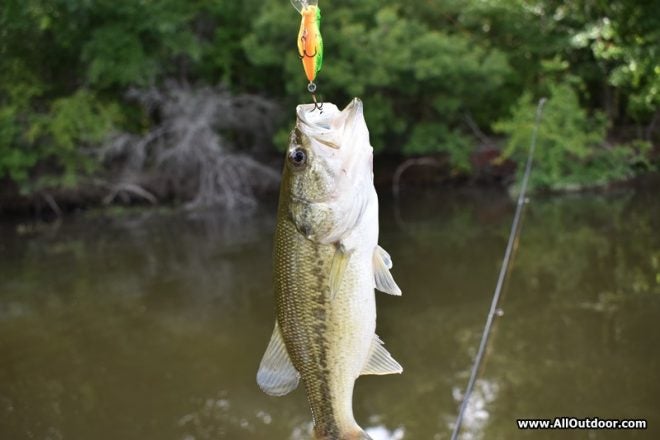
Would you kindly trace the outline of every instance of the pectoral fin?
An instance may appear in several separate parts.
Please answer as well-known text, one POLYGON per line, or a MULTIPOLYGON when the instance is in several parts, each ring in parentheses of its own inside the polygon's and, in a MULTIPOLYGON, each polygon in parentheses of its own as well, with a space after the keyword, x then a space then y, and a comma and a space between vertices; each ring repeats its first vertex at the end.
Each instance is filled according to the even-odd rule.
POLYGON ((377 246, 374 252, 373 261, 374 269, 375 285, 376 289, 382 292, 398 296, 402 295, 400 289, 394 280, 389 270, 392 266, 392 261, 390 256, 382 247, 377 246))
POLYGON ((361 375, 369 375, 401 374, 403 370, 402 366, 398 363, 384 347, 383 342, 377 335, 374 335, 370 350, 370 355, 366 364, 361 373, 361 375))
POLYGON ((298 386, 300 376, 294 367, 287 352, 277 321, 268 346, 260 364, 257 376, 257 383, 264 392, 272 396, 282 396, 287 394, 298 386))
POLYGON ((334 299, 341 286, 341 283, 352 252, 348 252, 338 243, 331 265, 329 282, 330 284, 330 298, 334 299))

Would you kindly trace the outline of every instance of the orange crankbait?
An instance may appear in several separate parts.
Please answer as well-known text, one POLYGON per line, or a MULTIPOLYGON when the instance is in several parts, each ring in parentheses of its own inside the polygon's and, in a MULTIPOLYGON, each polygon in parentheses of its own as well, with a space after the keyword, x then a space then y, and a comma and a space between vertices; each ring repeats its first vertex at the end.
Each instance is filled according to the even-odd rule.
POLYGON ((315 97, 316 85, 314 82, 318 73, 321 69, 323 61, 323 43, 320 28, 321 14, 318 5, 318 0, 291 0, 292 5, 301 13, 302 17, 297 43, 299 55, 301 59, 306 76, 309 81, 308 90, 312 95, 316 105, 316 95, 315 97))

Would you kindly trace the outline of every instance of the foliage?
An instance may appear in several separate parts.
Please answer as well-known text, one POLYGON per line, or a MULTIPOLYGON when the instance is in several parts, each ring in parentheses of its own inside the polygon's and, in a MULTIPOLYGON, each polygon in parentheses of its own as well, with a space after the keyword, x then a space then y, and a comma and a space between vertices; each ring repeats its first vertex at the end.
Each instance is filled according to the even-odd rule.
POLYGON ((582 20, 581 29, 570 37, 572 46, 577 49, 583 48, 590 50, 599 67, 605 72, 608 84, 626 93, 628 114, 635 119, 641 119, 655 112, 660 104, 660 67, 657 62, 660 57, 660 29, 659 24, 660 4, 656 2, 613 1, 592 3, 584 0, 567 5, 571 14, 576 13, 582 20))
POLYGON ((44 155, 55 158, 60 166, 59 170, 62 185, 75 185, 77 176, 88 174, 95 170, 98 165, 96 158, 91 149, 101 143, 120 117, 118 106, 114 103, 104 103, 87 90, 80 89, 71 95, 53 100, 49 113, 34 116, 34 122, 28 132, 28 141, 40 146, 44 155))
MULTIPOLYGON (((225 61, 235 55, 237 46, 214 46, 206 39, 215 39, 215 43, 223 43, 239 31, 235 28, 229 36, 224 28, 216 32, 214 22, 206 36, 203 13, 213 12, 218 20, 230 20, 222 13, 241 13, 233 1, 193 3, 170 0, 155 2, 135 2, 130 0, 87 2, 63 0, 22 2, 9 0, 0 13, 0 148, 0 178, 7 175, 26 193, 44 186, 70 186, 76 184, 80 176, 88 175, 99 168, 98 154, 93 152, 112 131, 122 128, 142 130, 152 122, 136 116, 136 110, 124 97, 128 87, 146 87, 168 77, 179 76, 183 79, 202 77, 213 79, 219 75, 227 79, 241 77, 225 61), (223 6, 228 6, 229 11, 223 12, 223 6), (198 68, 203 60, 204 68, 198 68)), ((248 7, 251 2, 243 2, 243 7, 248 7)))
MULTIPOLYGON (((626 177, 649 168, 651 146, 657 137, 660 78, 660 3, 625 0, 449 0, 441 2, 404 2, 400 0, 339 0, 321 4, 326 60, 317 80, 321 97, 341 105, 354 96, 362 96, 374 147, 380 153, 408 155, 445 154, 456 172, 470 173, 470 156, 478 143, 495 131, 494 120, 522 121, 523 108, 555 84, 561 84, 553 105, 572 109, 574 117, 563 136, 572 142, 569 149, 553 158, 570 162, 553 164, 541 185, 551 187, 588 184, 626 177), (604 126, 618 142, 606 145, 604 126)), ((162 90, 168 79, 201 90, 221 84, 234 95, 257 94, 278 102, 286 109, 309 100, 295 42, 300 16, 283 0, 146 1, 122 0, 6 0, 0 12, 0 179, 13 181, 26 193, 45 186, 80 185, 80 177, 110 171, 99 160, 98 149, 104 139, 116 131, 142 136, 160 125, 160 115, 127 99, 129 90, 162 90)), ((275 139, 281 146, 295 114, 288 109, 275 139)), ((526 135, 513 130, 516 124, 497 129, 514 137, 509 145, 518 145, 526 135)), ((517 147, 506 150, 515 159, 517 147)))
POLYGON ((30 100, 41 93, 42 88, 29 74, 7 91, 6 103, 0 106, 0 176, 6 173, 26 191, 37 189, 43 182, 52 182, 54 174, 58 183, 70 186, 76 183, 77 176, 93 171, 98 164, 89 149, 99 144, 120 118, 120 113, 117 104, 100 100, 90 91, 82 88, 68 96, 55 99, 47 104, 47 110, 42 112, 31 111, 30 100), (47 173, 32 179, 30 171, 39 161, 45 159, 53 160, 54 167, 53 173, 47 173))
POLYGON ((26 115, 32 97, 39 94, 42 89, 25 67, 18 62, 8 66, 6 70, 0 70, 0 120, 0 176, 7 175, 16 182, 23 182, 27 180, 29 171, 36 163, 39 157, 39 152, 33 147, 16 148, 16 145, 20 140, 29 126, 26 115), (11 83, 11 87, 4 88, 1 84, 8 84, 8 78, 12 74, 21 79, 11 83))
MULTIPOLYGON (((480 116, 482 123, 497 114, 497 92, 512 73, 504 53, 475 38, 471 33, 453 34, 423 20, 399 1, 361 1, 359 6, 347 1, 335 1, 323 20, 326 61, 317 81, 322 95, 338 103, 347 102, 353 96, 362 96, 365 103, 366 117, 376 151, 402 151, 406 154, 448 152, 460 168, 465 168, 465 157, 470 145, 463 122, 463 112, 467 110, 480 116), (490 99, 495 106, 484 106, 483 102, 490 99)), ((287 3, 273 0, 266 2, 253 26, 253 32, 244 39, 245 48, 252 62, 259 66, 272 67, 285 73, 283 87, 291 102, 308 101, 304 80, 291 36, 297 18, 287 3)))
MULTIPOLYGON (((570 189, 604 184, 610 181, 623 179, 632 176, 634 165, 651 166, 643 159, 650 146, 646 143, 639 143, 614 147, 606 143, 605 138, 607 120, 602 113, 597 113, 590 117, 579 105, 576 93, 569 84, 554 84, 549 87, 549 98, 544 109, 542 120, 539 126, 534 172, 531 178, 531 187, 546 189, 570 189)), ((531 94, 526 93, 520 99, 511 118, 497 122, 493 127, 508 136, 508 141, 503 153, 505 157, 514 157, 518 163, 524 163, 529 147, 535 123, 535 111, 537 104, 533 100, 531 94)), ((519 167, 519 171, 523 171, 523 167, 519 167)))

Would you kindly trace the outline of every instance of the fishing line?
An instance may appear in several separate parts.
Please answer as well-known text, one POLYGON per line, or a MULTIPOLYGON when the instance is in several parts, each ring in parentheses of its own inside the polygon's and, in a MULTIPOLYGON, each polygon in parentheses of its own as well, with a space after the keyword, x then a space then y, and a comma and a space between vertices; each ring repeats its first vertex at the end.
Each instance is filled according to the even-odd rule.
POLYGON ((511 261, 515 243, 520 230, 520 222, 525 201, 525 196, 532 167, 533 157, 536 147, 537 135, 546 98, 541 98, 538 102, 532 136, 521 187, 505 253, 485 326, 483 332, 478 351, 473 364, 469 380, 452 433, 451 440, 456 440, 460 431, 465 412, 475 385, 478 372, 484 356, 489 336, 491 332, 494 318, 497 313, 497 308, 508 269, 511 261))

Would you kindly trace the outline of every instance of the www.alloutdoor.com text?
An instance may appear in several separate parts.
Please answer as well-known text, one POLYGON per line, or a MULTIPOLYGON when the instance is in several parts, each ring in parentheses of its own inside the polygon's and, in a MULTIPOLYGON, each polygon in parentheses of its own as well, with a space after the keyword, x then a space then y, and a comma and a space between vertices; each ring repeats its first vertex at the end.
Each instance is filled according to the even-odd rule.
POLYGON ((553 419, 516 419, 517 427, 522 430, 567 429, 647 429, 648 422, 643 419, 601 419, 597 417, 584 418, 568 417, 557 417, 553 419))

